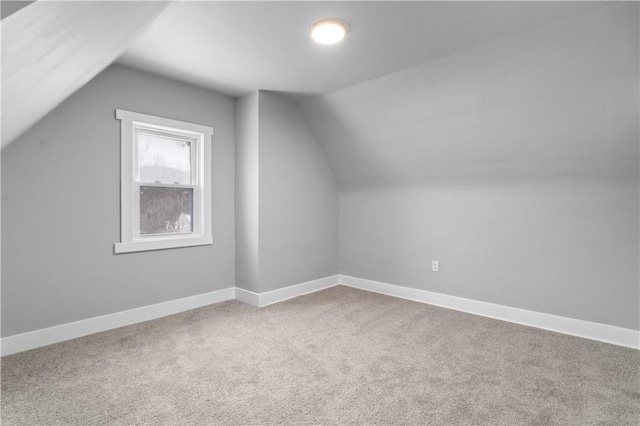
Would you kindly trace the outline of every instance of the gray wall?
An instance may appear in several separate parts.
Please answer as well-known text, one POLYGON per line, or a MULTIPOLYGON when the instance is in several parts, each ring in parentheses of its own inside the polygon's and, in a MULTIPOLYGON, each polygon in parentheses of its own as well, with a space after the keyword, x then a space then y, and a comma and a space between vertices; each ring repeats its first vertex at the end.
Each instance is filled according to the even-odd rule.
POLYGON ((35 1, 25 1, 27 0, 13 1, 3 0, 0 4, 0 16, 2 20, 9 16, 13 14, 19 10, 27 6, 35 1))
POLYGON ((2 337, 6 336, 234 286, 234 100, 206 90, 114 65, 106 70, 49 114, 2 152, 2 337), (115 117, 115 108, 124 109, 212 126, 214 130, 212 164, 213 246, 113 255, 113 244, 119 240, 120 228, 120 123, 115 117))
POLYGON ((638 187, 586 183, 569 185, 497 185, 424 187, 347 192, 341 193, 341 273, 354 276, 509 306, 629 328, 638 329, 638 187), (440 273, 431 273, 431 260, 440 260, 440 273))
POLYGON ((258 125, 259 101, 258 91, 236 100, 236 139, 235 162, 236 220, 235 224, 236 234, 236 286, 254 292, 259 292, 259 260, 258 256, 259 210, 259 129, 258 125))
POLYGON ((260 291, 267 291, 337 274, 338 270, 338 186, 316 138, 310 130, 304 116, 295 104, 272 93, 260 91, 259 102, 260 187, 259 236, 260 291))
POLYGON ((639 176, 638 3, 617 3, 494 43, 303 102, 302 107, 325 152, 340 185, 340 272, 345 274, 474 299, 635 329, 639 327, 639 176), (429 272, 431 259, 441 261, 440 273, 429 272))

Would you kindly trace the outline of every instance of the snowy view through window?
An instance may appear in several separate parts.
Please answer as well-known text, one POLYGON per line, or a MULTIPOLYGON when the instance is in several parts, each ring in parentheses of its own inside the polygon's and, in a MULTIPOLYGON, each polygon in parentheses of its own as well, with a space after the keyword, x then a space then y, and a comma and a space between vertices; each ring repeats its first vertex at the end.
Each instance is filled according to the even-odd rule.
POLYGON ((193 211, 193 188, 183 188, 171 187, 172 184, 191 185, 191 142, 153 134, 138 133, 138 155, 139 177, 140 182, 158 183, 167 184, 167 187, 147 186, 140 185, 140 235, 179 233, 188 233, 193 231, 192 217, 193 211))
POLYGON ((191 142, 162 136, 144 133, 138 133, 138 152, 139 178, 140 182, 152 182, 174 184, 191 184, 191 142))

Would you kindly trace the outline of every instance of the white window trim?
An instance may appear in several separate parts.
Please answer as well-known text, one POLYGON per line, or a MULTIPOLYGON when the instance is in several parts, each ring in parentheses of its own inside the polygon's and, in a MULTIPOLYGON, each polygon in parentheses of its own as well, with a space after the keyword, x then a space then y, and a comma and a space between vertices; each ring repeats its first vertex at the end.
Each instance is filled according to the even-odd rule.
POLYGON ((211 216, 211 142, 214 128, 206 126, 138 113, 124 110, 116 109, 116 118, 121 120, 121 242, 114 244, 114 253, 123 253, 206 245, 213 244, 211 216), (197 163, 191 165, 194 179, 194 232, 186 234, 177 234, 150 236, 139 236, 139 229, 139 195, 137 177, 137 147, 134 141, 134 131, 140 128, 152 129, 182 135, 194 140, 197 163))

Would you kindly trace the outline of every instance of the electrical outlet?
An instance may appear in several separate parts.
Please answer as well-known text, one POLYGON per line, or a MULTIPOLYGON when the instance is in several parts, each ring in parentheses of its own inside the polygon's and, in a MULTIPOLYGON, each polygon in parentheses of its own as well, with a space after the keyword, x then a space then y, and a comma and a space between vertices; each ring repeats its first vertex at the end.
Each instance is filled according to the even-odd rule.
POLYGON ((439 272, 439 261, 432 261, 432 271, 435 272, 439 272))

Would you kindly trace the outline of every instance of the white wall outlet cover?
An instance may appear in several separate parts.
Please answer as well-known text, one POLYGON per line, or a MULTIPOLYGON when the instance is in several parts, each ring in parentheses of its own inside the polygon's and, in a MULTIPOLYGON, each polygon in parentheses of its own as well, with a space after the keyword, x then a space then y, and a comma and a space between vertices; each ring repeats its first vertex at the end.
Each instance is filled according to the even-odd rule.
POLYGON ((434 272, 438 272, 439 270, 439 261, 432 261, 432 271, 434 272))

